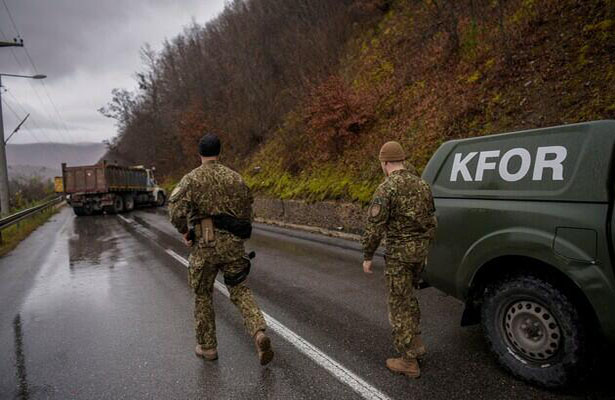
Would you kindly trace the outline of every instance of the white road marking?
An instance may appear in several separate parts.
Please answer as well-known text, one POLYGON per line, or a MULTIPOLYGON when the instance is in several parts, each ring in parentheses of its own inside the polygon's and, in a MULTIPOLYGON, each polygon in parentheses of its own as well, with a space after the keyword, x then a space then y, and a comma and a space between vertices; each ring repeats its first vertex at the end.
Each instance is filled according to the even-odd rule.
POLYGON ((181 256, 177 253, 170 249, 166 249, 165 251, 174 258, 182 264, 187 268, 189 267, 189 263, 188 260, 181 256))
MULTIPOLYGON (((276 319, 264 312, 263 313, 269 328, 285 339, 302 353, 311 359, 334 376, 336 379, 350 387, 364 399, 375 400, 391 400, 388 396, 371 385, 354 373, 330 357, 319 349, 285 326, 276 319)), ((189 264, 187 259, 170 249, 164 249, 168 254, 187 268, 189 264)), ((215 287, 223 294, 229 298, 229 293, 227 289, 223 284, 216 280, 215 287)))
MULTIPOLYGON (((391 398, 368 383, 357 375, 323 352, 318 348, 285 326, 276 319, 264 312, 262 312, 269 328, 285 339, 302 353, 311 359, 334 376, 338 380, 351 388, 362 397, 369 400, 391 400, 391 398)), ((171 249, 165 249, 165 252, 188 269, 189 264, 188 260, 171 249)), ((230 295, 227 289, 223 284, 216 280, 214 284, 215 288, 228 298, 230 295)), ((148 237, 153 236, 153 233, 146 228, 139 227, 138 231, 148 237)), ((134 220, 118 215, 124 221, 134 227, 137 225, 134 220)), ((159 243, 154 242, 161 247, 159 243)))
POLYGON ((125 217, 121 215, 116 215, 123 220, 128 223, 132 223, 133 222, 132 220, 125 217))

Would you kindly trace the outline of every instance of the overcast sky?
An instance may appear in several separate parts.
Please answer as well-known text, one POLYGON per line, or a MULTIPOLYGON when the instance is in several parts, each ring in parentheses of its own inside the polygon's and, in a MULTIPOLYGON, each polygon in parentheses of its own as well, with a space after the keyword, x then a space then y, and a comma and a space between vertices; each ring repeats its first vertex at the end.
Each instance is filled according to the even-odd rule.
MULTIPOLYGON (((115 87, 133 89, 136 85, 134 76, 141 68, 140 49, 147 42, 155 49, 160 49, 165 38, 171 39, 193 20, 201 24, 215 17, 224 7, 225 0, 4 0, 21 35, 38 72, 49 76, 44 81, 2 77, 2 102, 5 132, 7 138, 27 112, 32 114, 22 129, 11 139, 11 143, 44 142, 50 141, 67 142, 98 142, 116 135, 114 121, 98 114, 97 110, 111 99, 111 90, 115 87)), ((0 73, 34 74, 34 70, 23 48, 0 48, 0 73)), ((12 40, 16 33, 4 5, 0 0, 0 40, 12 40)))

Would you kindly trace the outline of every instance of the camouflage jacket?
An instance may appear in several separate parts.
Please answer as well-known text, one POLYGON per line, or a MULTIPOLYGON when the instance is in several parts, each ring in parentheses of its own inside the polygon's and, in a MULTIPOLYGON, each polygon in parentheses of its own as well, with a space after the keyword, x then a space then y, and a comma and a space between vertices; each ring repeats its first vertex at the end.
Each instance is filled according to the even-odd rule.
POLYGON ((365 260, 371 260, 382 239, 386 236, 386 254, 388 258, 404 262, 421 262, 426 257, 429 241, 433 238, 437 224, 433 199, 429 185, 411 171, 405 169, 392 172, 376 190, 369 208, 367 225, 362 240, 363 251, 365 260))
MULTIPOLYGON (((226 214, 242 219, 252 219, 252 209, 253 197, 250 190, 238 173, 216 161, 208 161, 184 176, 173 191, 169 199, 169 215, 171 222, 182 235, 188 231, 188 224, 215 215, 226 214)), ((232 261, 244 256, 244 241, 226 231, 215 229, 215 241, 208 243, 201 239, 192 249, 207 253, 207 257, 218 262, 232 261)))

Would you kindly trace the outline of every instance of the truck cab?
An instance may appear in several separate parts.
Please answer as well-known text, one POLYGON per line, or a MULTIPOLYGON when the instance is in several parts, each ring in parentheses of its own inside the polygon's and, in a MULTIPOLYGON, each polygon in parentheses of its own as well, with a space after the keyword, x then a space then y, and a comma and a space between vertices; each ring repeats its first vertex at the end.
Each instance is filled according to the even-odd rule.
POLYGON ((155 180, 154 173, 155 169, 153 167, 152 169, 148 169, 146 170, 147 174, 147 186, 150 188, 155 188, 157 185, 156 178, 155 180))
POLYGON ((149 191, 151 191, 151 198, 153 198, 157 207, 164 206, 166 199, 166 194, 163 188, 159 186, 155 178, 154 173, 157 168, 153 167, 150 169, 146 169, 147 177, 147 186, 149 191))
POLYGON ((596 342, 615 344, 615 259, 613 234, 615 121, 596 121, 446 142, 436 151, 422 176, 432 187, 439 225, 423 278, 433 286, 463 301, 466 305, 461 325, 481 323, 490 346, 503 366, 518 377, 548 387, 568 386, 582 377, 590 363, 596 342))

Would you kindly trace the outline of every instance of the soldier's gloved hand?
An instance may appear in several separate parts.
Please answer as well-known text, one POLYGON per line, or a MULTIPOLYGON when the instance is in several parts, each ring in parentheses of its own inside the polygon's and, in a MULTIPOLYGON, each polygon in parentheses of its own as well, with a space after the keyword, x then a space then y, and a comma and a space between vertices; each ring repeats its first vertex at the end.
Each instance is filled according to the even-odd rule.
POLYGON ((372 265, 372 260, 367 260, 363 261, 363 269, 364 273, 369 274, 373 274, 372 265))
POLYGON ((190 238, 190 232, 188 232, 183 235, 184 242, 187 247, 192 247, 193 243, 192 239, 191 241, 190 238))

